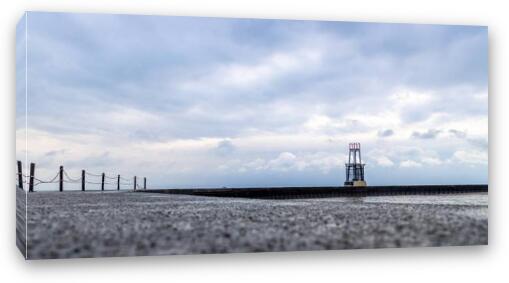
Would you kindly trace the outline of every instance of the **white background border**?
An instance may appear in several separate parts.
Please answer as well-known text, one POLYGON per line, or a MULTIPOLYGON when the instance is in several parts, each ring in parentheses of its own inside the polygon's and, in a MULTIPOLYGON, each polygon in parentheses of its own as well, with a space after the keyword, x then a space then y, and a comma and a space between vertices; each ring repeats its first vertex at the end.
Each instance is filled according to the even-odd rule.
POLYGON ((157 0, 145 1, 124 0, 38 1, 19 0, 15 1, 4 1, 0 10, 1 29, 0 86, 2 90, 0 107, 2 136, 1 151, 0 189, 1 251, 0 264, 3 282, 67 282, 144 282, 258 282, 274 281, 315 282, 327 281, 362 282, 431 282, 435 281, 464 282, 508 282, 509 276, 508 189, 504 169, 504 160, 509 161, 507 150, 508 143, 506 131, 509 111, 503 78, 507 78, 507 58, 509 35, 508 8, 503 6, 504 1, 447 1, 441 0, 415 1, 395 0, 373 1, 357 0, 347 1, 307 0, 230 0, 200 1, 196 0, 162 1, 157 0), (15 166, 14 147, 15 93, 15 26, 25 10, 40 11, 90 12, 173 15, 333 20, 384 22, 489 25, 490 63, 490 160, 490 216, 489 247, 465 247, 339 251, 177 256, 35 261, 25 262, 15 245, 15 166))

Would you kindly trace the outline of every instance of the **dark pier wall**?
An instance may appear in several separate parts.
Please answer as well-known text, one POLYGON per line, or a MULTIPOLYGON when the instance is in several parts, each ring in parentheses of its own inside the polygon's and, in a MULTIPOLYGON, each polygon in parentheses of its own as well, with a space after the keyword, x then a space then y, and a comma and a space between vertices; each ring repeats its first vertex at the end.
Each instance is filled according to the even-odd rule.
POLYGON ((459 193, 469 193, 488 192, 488 184, 482 184, 480 185, 423 185, 401 186, 379 186, 357 187, 284 187, 262 188, 229 188, 207 189, 203 188, 189 189, 160 189, 141 191, 140 192, 162 193, 222 197, 236 197, 247 198, 270 199, 312 198, 342 197, 369 196, 402 195, 450 194, 459 193))

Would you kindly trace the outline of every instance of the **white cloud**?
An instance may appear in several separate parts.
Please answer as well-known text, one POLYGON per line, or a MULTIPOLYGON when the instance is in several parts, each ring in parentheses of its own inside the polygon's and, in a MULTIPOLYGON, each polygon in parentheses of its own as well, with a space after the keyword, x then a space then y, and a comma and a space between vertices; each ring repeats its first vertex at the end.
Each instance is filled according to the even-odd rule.
POLYGON ((427 165, 439 165, 443 163, 439 158, 433 157, 423 157, 421 160, 421 162, 427 165))
POLYGON ((377 165, 384 167, 391 167, 395 164, 394 163, 392 160, 385 156, 381 156, 374 159, 376 160, 377 165))
POLYGON ((314 132, 324 132, 338 130, 349 130, 350 127, 354 127, 358 123, 355 119, 347 118, 337 119, 333 119, 325 115, 312 115, 303 125, 303 129, 314 132))
POLYGON ((154 123, 159 122, 161 118, 149 112, 134 108, 124 107, 116 107, 112 110, 107 112, 95 113, 94 119, 102 121, 107 121, 110 125, 113 124, 132 127, 147 125, 154 123))
POLYGON ((266 162, 264 159, 258 158, 245 164, 245 165, 239 169, 245 171, 246 169, 247 168, 255 170, 262 170, 266 168, 266 162))
POLYGON ((345 153, 339 151, 327 152, 319 152, 305 156, 306 167, 312 168, 313 169, 318 170, 324 174, 326 174, 332 171, 337 170, 338 172, 342 172, 344 165, 346 161, 346 157, 345 153))
POLYGON ((275 53, 258 64, 252 65, 233 64, 223 67, 219 71, 218 78, 221 78, 221 82, 225 85, 230 85, 242 87, 249 86, 264 80, 269 80, 278 75, 287 72, 289 72, 299 66, 299 62, 298 57, 280 53, 275 53))
POLYGON ((338 153, 319 152, 298 156, 290 152, 281 152, 277 157, 267 160, 260 158, 247 162, 239 169, 242 173, 249 170, 268 171, 293 171, 297 172, 305 170, 317 170, 324 174, 328 173, 332 170, 337 170, 342 172, 345 160, 345 155, 338 153))
POLYGON ((290 152, 281 152, 278 157, 267 162, 266 167, 268 169, 273 170, 277 170, 286 171, 295 169, 301 171, 299 170, 303 170, 306 166, 305 162, 301 161, 297 159, 297 156, 290 152))
POLYGON ((470 149, 471 150, 459 150, 453 153, 453 159, 460 162, 460 163, 473 164, 479 164, 484 165, 488 164, 488 154, 486 151, 482 151, 470 149))
POLYGON ((218 90, 226 88, 244 88, 271 83, 272 81, 295 72, 301 72, 306 70, 312 66, 320 63, 322 56, 320 49, 299 49, 287 51, 276 51, 255 63, 230 63, 221 65, 209 74, 189 81, 185 81, 180 84, 180 89, 185 90, 202 90, 209 91, 214 89, 218 90))
POLYGON ((433 101, 433 95, 428 92, 421 92, 414 90, 410 88, 399 88, 388 98, 399 107, 418 106, 422 106, 433 101))
POLYGON ((421 167, 422 165, 421 163, 411 160, 407 160, 400 162, 400 167, 405 168, 421 167))
POLYGON ((312 130, 318 130, 328 126, 332 124, 332 122, 330 118, 324 115, 314 115, 313 117, 309 118, 307 122, 304 125, 304 127, 309 129, 312 130))

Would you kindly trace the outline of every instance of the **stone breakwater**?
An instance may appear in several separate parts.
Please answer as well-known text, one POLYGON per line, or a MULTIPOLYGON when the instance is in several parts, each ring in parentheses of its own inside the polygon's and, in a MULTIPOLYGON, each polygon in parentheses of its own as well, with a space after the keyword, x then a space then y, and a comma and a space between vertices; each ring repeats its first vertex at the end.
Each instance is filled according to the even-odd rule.
POLYGON ((473 185, 409 185, 387 186, 349 187, 264 187, 242 188, 214 188, 210 189, 206 188, 184 189, 163 189, 141 190, 140 192, 179 194, 195 195, 200 196, 235 197, 267 199, 284 199, 307 198, 355 197, 377 196, 398 195, 418 195, 441 194, 458 194, 488 192, 488 184, 475 184, 473 185))
POLYGON ((484 245, 488 243, 488 204, 475 204, 367 202, 360 198, 293 199, 283 200, 209 197, 203 196, 148 193, 120 192, 38 192, 28 195, 27 206, 27 250, 29 259, 116 256, 134 256, 205 253, 253 252, 340 249, 443 246, 456 245, 484 245))

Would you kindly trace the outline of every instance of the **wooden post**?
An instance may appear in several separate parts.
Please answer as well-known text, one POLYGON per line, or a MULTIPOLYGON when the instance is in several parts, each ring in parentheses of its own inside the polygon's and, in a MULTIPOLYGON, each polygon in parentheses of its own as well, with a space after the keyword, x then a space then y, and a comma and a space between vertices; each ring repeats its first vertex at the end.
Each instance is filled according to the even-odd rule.
POLYGON ((22 163, 19 159, 17 162, 18 180, 18 184, 19 188, 23 190, 23 180, 22 167, 22 163))
POLYGON ((60 166, 59 173, 59 191, 62 192, 63 190, 63 166, 60 166))
POLYGON ((137 178, 135 175, 134 177, 134 191, 136 191, 137 182, 137 178))
POLYGON ((85 191, 85 182, 86 184, 85 175, 85 170, 82 170, 82 174, 81 185, 81 190, 84 191, 85 191))
POLYGON ((104 191, 105 175, 105 173, 102 173, 102 178, 101 187, 101 191, 104 191))
POLYGON ((144 190, 146 190, 146 177, 144 177, 144 190))
POLYGON ((120 175, 118 175, 117 178, 117 191, 121 190, 120 189, 120 175))
POLYGON ((29 192, 34 192, 34 180, 35 168, 35 164, 33 163, 31 163, 30 166, 29 184, 29 192))

